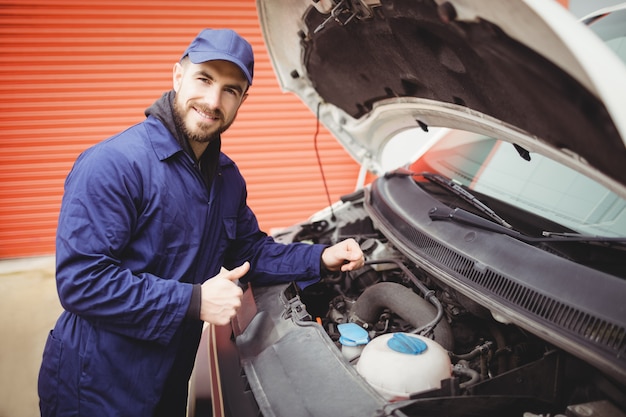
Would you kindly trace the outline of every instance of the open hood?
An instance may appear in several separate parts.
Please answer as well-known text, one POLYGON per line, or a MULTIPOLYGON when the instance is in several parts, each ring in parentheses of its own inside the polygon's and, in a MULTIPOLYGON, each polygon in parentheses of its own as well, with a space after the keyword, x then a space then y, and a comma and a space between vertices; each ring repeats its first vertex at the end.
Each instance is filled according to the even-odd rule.
POLYGON ((555 2, 543 0, 509 0, 502 2, 483 0, 318 0, 256 0, 264 37, 281 87, 296 94, 318 117, 354 158, 375 174, 382 173, 381 157, 384 146, 393 136, 408 129, 441 127, 471 131, 506 140, 532 152, 538 152, 573 168, 603 184, 621 196, 626 198, 626 66, 595 34, 555 2))

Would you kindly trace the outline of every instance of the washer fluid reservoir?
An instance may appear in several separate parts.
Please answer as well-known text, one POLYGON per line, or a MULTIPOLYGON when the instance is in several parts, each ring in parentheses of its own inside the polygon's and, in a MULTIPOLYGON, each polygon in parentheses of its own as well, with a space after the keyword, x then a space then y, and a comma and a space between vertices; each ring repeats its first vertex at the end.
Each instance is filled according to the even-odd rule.
POLYGON ((371 385, 386 399, 390 401, 407 399, 411 394, 441 387, 441 380, 450 378, 452 373, 452 365, 447 351, 435 341, 421 336, 405 333, 392 333, 376 337, 364 347, 356 367, 361 376, 371 385))
POLYGON ((339 341, 342 347, 342 352, 345 358, 349 361, 359 357, 364 347, 369 341, 369 336, 367 331, 356 323, 343 323, 336 326, 341 335, 339 341))

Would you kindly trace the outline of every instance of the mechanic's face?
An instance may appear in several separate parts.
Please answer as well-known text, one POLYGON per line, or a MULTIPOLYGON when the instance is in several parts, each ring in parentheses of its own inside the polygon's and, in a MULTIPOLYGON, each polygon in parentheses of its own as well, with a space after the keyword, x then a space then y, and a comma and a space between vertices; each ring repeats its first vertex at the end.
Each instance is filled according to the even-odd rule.
POLYGON ((210 141, 226 130, 233 122, 240 106, 247 97, 246 93, 248 85, 246 78, 237 65, 227 61, 218 60, 195 64, 188 59, 184 59, 182 63, 177 63, 174 68, 173 82, 176 93, 174 104, 175 121, 187 136, 194 151, 199 149, 204 150, 210 141))

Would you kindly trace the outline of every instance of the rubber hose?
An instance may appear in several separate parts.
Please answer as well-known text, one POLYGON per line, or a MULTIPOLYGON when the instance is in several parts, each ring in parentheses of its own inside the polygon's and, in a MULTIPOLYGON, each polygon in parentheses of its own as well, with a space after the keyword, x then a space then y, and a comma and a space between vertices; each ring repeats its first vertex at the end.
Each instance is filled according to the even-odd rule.
MULTIPOLYGON (((416 328, 420 327, 426 324, 436 316, 438 310, 431 304, 410 289, 400 284, 391 282, 381 282, 366 289, 357 300, 351 309, 350 322, 375 323, 385 308, 389 309, 416 328)), ((434 329, 434 340, 450 352, 453 348, 453 338, 450 326, 445 320, 441 320, 434 329)))

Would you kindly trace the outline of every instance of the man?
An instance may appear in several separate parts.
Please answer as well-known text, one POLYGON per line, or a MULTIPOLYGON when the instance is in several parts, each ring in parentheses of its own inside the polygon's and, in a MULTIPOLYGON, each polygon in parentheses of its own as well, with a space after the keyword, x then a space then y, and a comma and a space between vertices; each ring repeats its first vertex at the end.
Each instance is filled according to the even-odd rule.
POLYGON ((185 416, 188 383, 204 321, 216 325, 228 324, 241 304, 242 290, 237 281, 253 281, 261 285, 295 280, 302 287, 319 280, 320 268, 350 270, 363 266, 363 253, 352 238, 332 246, 276 243, 259 229, 255 216, 246 204, 246 185, 234 162, 220 152, 220 135, 232 124, 253 80, 253 55, 251 45, 231 30, 203 30, 191 43, 173 70, 173 90, 163 95, 146 112, 146 120, 82 153, 67 178, 57 232, 57 287, 64 310, 47 340, 39 378, 40 409, 43 416, 185 416))

